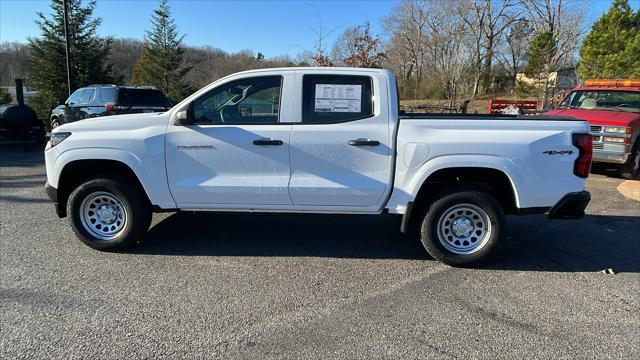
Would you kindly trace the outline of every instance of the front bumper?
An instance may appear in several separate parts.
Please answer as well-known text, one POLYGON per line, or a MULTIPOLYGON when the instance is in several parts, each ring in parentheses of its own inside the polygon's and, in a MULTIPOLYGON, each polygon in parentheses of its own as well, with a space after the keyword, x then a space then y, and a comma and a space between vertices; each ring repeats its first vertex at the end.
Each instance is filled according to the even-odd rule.
POLYGON ((580 192, 575 192, 567 194, 549 211, 548 218, 551 219, 579 219, 585 216, 585 211, 584 211, 591 199, 591 194, 587 191, 582 191, 580 192))
POLYGON ((61 218, 66 216, 66 209, 64 209, 64 207, 59 204, 58 199, 58 190, 52 186, 47 182, 45 185, 45 190, 48 196, 53 203, 55 208, 56 214, 61 218))
POLYGON ((593 155, 593 161, 596 162, 614 163, 619 164, 623 164, 627 162, 630 155, 630 153, 611 152, 594 150, 593 155))

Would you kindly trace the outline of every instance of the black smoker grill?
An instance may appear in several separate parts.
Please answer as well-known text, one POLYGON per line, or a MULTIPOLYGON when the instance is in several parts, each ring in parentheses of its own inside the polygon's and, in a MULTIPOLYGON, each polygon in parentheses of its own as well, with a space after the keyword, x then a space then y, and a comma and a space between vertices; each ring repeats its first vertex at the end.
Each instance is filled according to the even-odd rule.
POLYGON ((45 132, 43 122, 39 120, 35 111, 24 103, 24 96, 23 92, 22 79, 16 79, 16 96, 17 104, 0 105, 0 138, 11 138, 22 142, 26 151, 31 144, 43 144, 45 140, 45 132))

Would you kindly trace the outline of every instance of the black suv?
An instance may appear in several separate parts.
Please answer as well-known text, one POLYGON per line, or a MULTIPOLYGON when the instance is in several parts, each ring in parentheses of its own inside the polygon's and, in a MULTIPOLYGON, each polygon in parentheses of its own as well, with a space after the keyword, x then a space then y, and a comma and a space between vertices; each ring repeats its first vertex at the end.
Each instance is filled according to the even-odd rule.
POLYGON ((76 90, 65 102, 54 109, 51 114, 51 128, 55 128, 62 124, 92 117, 148 112, 164 112, 172 107, 171 103, 162 91, 152 87, 104 85, 91 85, 76 90))

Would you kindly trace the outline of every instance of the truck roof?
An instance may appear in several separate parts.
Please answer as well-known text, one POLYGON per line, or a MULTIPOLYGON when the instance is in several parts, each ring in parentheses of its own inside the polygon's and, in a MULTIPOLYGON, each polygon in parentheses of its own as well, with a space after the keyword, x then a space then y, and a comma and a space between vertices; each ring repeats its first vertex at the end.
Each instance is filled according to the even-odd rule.
POLYGON ((258 73, 268 71, 278 71, 283 72, 300 71, 312 73, 346 72, 362 72, 371 73, 392 74, 391 70, 387 69, 369 68, 338 67, 280 67, 276 68, 264 68, 248 70, 232 74, 233 75, 253 73, 258 73))
POLYGON ((585 86, 583 87, 577 87, 572 89, 572 91, 582 90, 583 91, 595 91, 601 90, 622 91, 640 91, 640 87, 619 87, 597 86, 585 86))

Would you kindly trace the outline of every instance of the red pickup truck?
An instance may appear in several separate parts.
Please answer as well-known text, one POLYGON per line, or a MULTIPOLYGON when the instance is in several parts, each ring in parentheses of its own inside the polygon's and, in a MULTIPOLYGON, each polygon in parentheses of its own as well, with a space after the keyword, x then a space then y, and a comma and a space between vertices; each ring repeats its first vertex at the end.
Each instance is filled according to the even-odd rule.
POLYGON ((551 115, 569 116, 585 120, 590 123, 593 140, 593 161, 620 164, 620 175, 627 179, 640 179, 640 79, 633 79, 629 80, 585 80, 585 86, 572 89, 570 93, 562 100, 556 108, 544 114, 551 115))

